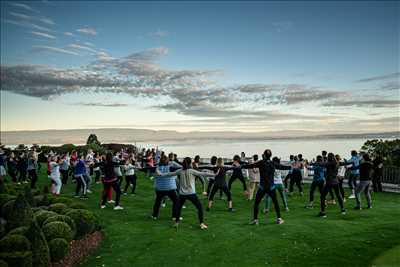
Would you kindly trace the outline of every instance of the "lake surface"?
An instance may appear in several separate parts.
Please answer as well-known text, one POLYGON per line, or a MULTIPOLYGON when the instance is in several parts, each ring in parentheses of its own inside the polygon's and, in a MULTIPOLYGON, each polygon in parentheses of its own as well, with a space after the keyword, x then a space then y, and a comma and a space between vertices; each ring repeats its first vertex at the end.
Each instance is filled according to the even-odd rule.
MULTIPOLYGON (((182 142, 176 142, 172 141, 168 143, 162 143, 158 145, 160 149, 166 152, 175 152, 179 157, 199 155, 203 158, 208 158, 214 155, 221 157, 231 158, 236 154, 240 154, 242 151, 246 153, 246 156, 251 156, 255 154, 261 155, 266 148, 272 149, 273 156, 277 156, 284 160, 287 160, 291 154, 303 154, 303 158, 310 159, 314 158, 324 150, 343 156, 341 157, 349 158, 351 149, 359 151, 361 147, 367 139, 327 139, 305 140, 294 140, 289 140, 243 141, 216 141, 212 140, 208 141, 182 142)), ((153 145, 138 143, 137 146, 150 147, 153 145)))

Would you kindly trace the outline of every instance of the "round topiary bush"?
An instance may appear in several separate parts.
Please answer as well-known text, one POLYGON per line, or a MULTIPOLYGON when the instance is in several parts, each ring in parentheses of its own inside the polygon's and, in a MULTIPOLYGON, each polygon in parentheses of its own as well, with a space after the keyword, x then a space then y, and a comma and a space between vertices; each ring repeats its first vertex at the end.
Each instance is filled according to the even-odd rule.
POLYGON ((69 208, 74 209, 87 209, 87 208, 84 204, 80 203, 71 203, 69 206, 69 208))
POLYGON ((12 210, 15 200, 14 198, 14 200, 10 200, 8 201, 4 204, 3 205, 1 209, 1 213, 0 216, 7 220, 8 220, 12 210))
POLYGON ((69 211, 74 210, 71 208, 67 208, 63 210, 62 211, 60 214, 63 215, 67 214, 69 211))
POLYGON ((66 204, 60 203, 54 203, 56 204, 51 204, 48 208, 49 211, 51 211, 55 212, 59 214, 61 214, 63 211, 64 210, 68 208, 66 204))
POLYGON ((26 200, 24 195, 20 193, 15 201, 11 211, 9 215, 9 219, 7 221, 7 229, 13 229, 22 226, 29 226, 31 222, 33 217, 33 213, 29 204, 26 200))
POLYGON ((56 221, 55 222, 51 222, 47 224, 42 227, 42 230, 47 241, 49 241, 55 238, 63 238, 68 241, 68 242, 72 240, 72 231, 68 224, 64 222, 56 221))
POLYGON ((8 266, 7 262, 4 261, 0 259, 0 267, 8 267, 8 266))
POLYGON ((28 251, 31 249, 31 245, 29 240, 24 236, 22 235, 13 234, 9 234, 0 240, 0 251, 3 252, 19 252, 28 251))
POLYGON ((0 253, 0 258, 2 258, 7 264, 7 266, 12 267, 29 267, 36 266, 32 264, 32 252, 30 251, 25 251, 23 252, 11 252, 13 253, 7 252, 9 253, 5 252, 0 253))
POLYGON ((38 196, 34 196, 34 200, 35 200, 37 206, 46 206, 50 205, 50 201, 47 195, 36 195, 38 196))
POLYGON ((11 230, 8 234, 10 235, 14 234, 21 235, 25 236, 27 232, 29 229, 29 227, 27 226, 20 226, 22 227, 18 227, 11 230))
POLYGON ((50 257, 48 245, 41 229, 38 225, 36 221, 36 219, 34 219, 31 223, 30 227, 26 235, 28 239, 29 239, 31 243, 32 253, 32 260, 33 266, 38 267, 48 267, 50 262, 50 257))
POLYGON ((68 198, 64 197, 53 197, 55 198, 51 198, 51 204, 62 203, 66 205, 70 205, 72 202, 72 200, 68 198))
POLYGON ((35 215, 36 220, 40 228, 43 225, 44 221, 53 216, 59 215, 56 213, 51 211, 43 210, 42 211, 38 211, 35 215))
POLYGON ((12 195, 6 194, 0 194, 0 208, 2 208, 2 206, 6 203, 11 200, 14 200, 16 197, 12 195))
POLYGON ((60 238, 54 238, 56 239, 52 239, 48 244, 49 245, 51 261, 53 262, 57 262, 64 258, 68 253, 69 251, 69 244, 66 239, 60 238))
POLYGON ((97 221, 95 217, 92 212, 89 211, 84 209, 74 209, 70 211, 66 214, 66 215, 70 217, 74 220, 76 227, 76 239, 80 239, 89 234, 95 231, 97 223, 97 221))
POLYGON ((55 215, 57 216, 53 216, 47 219, 46 220, 43 224, 44 225, 45 225, 52 222, 59 221, 67 223, 70 227, 72 232, 72 236, 75 237, 76 233, 76 227, 75 223, 69 216, 63 215, 55 215))

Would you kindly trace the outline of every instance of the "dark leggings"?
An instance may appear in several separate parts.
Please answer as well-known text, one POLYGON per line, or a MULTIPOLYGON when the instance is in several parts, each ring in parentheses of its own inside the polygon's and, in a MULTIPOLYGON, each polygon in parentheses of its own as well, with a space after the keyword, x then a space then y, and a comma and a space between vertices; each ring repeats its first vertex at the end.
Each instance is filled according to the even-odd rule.
POLYGON ((293 189, 295 183, 298 188, 300 193, 304 190, 302 190, 302 183, 301 185, 302 178, 300 170, 298 172, 293 171, 290 181, 290 187, 289 191, 292 192, 293 192, 294 188, 293 189))
POLYGON ((12 181, 16 183, 17 181, 17 175, 16 171, 12 170, 14 171, 9 171, 9 175, 12 179, 12 181))
POLYGON ((33 170, 28 170, 28 177, 30 178, 31 182, 31 187, 32 189, 36 187, 36 184, 38 177, 35 169, 31 169, 33 170))
POLYGON ((354 190, 357 186, 357 180, 358 176, 359 175, 350 173, 348 181, 348 183, 350 190, 354 190))
POLYGON ((281 217, 280 210, 280 208, 278 202, 275 189, 269 190, 265 190, 264 188, 260 187, 259 187, 257 192, 256 194, 253 213, 253 218, 256 219, 258 218, 259 205, 262 200, 267 193, 271 199, 274 205, 275 211, 278 219, 279 218, 281 217))
POLYGON ((339 179, 339 190, 341 194, 343 200, 345 198, 345 194, 343 186, 343 179, 339 179))
POLYGON ((284 180, 284 187, 287 188, 288 188, 288 182, 291 178, 292 174, 290 173, 288 173, 284 180))
POLYGON ((87 184, 85 179, 83 175, 75 175, 76 183, 76 188, 75 195, 78 196, 82 189, 82 195, 85 196, 87 192, 87 184))
POLYGON ((189 195, 179 195, 179 200, 178 213, 178 218, 180 217, 182 208, 182 207, 187 199, 188 200, 191 201, 196 208, 197 209, 199 222, 202 223, 204 222, 203 208, 201 203, 198 198, 196 194, 191 194, 189 195))
POLYGON ((19 173, 19 182, 24 182, 26 179, 26 173, 27 175, 26 169, 24 170, 20 170, 19 173))
POLYGON ((62 177, 62 183, 63 185, 67 184, 68 178, 68 170, 60 170, 62 177))
POLYGON ((102 205, 106 205, 105 204, 107 200, 108 193, 111 188, 113 188, 116 193, 115 202, 115 206, 119 206, 120 198, 121 194, 121 190, 116 180, 112 182, 103 182, 103 186, 104 188, 102 196, 102 205))
MULTIPOLYGON (((210 196, 210 193, 214 183, 215 183, 215 180, 214 179, 210 179, 208 183, 207 190, 207 196, 210 196)), ((222 192, 223 194, 222 190, 219 190, 220 198, 222 198, 222 192)))
POLYGON ((211 189, 211 191, 209 197, 209 201, 213 201, 214 196, 218 190, 222 190, 225 194, 227 196, 227 200, 230 201, 232 201, 231 193, 228 188, 226 184, 222 185, 217 185, 219 184, 214 183, 211 189))
POLYGON ((339 184, 325 184, 321 196, 321 204, 320 202, 321 208, 321 212, 324 212, 325 210, 325 203, 326 197, 330 190, 333 189, 338 200, 339 204, 341 210, 344 210, 343 200, 341 196, 339 188, 339 184))
POLYGON ((135 174, 133 175, 129 175, 124 178, 126 178, 126 182, 124 190, 124 193, 126 193, 128 188, 131 183, 132 185, 132 189, 131 193, 134 194, 135 192, 136 186, 136 182, 137 178, 135 174))
POLYGON ((154 217, 158 217, 159 213, 160 206, 162 199, 166 196, 168 196, 173 203, 172 210, 172 218, 176 218, 175 219, 177 222, 179 220, 178 213, 178 207, 179 201, 178 196, 176 190, 159 191, 157 190, 154 192, 156 193, 156 197, 155 202, 153 208, 153 212, 152 216, 154 217))
POLYGON ((244 192, 245 190, 246 192, 247 188, 246 183, 244 178, 243 175, 232 175, 230 179, 229 180, 228 185, 228 189, 231 190, 232 183, 237 179, 239 179, 242 183, 244 192))
POLYGON ((96 170, 94 171, 95 175, 95 182, 98 182, 100 179, 101 174, 100 170, 96 170))
POLYGON ((316 188, 318 188, 321 196, 324 184, 324 181, 322 180, 319 181, 313 181, 311 185, 310 192, 310 202, 313 202, 314 200, 314 193, 316 188))

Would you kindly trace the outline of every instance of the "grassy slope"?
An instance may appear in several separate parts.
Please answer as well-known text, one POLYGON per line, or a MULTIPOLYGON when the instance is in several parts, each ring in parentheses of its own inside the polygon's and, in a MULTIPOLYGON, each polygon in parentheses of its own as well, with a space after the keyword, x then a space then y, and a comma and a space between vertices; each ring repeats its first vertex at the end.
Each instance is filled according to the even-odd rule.
MULTIPOLYGON (((267 217, 260 214, 260 226, 251 226, 247 224, 251 215, 252 203, 245 200, 238 182, 234 184, 233 197, 236 212, 232 214, 226 211, 226 201, 217 200, 212 212, 205 212, 206 222, 209 226, 208 231, 201 231, 198 227, 197 216, 194 208, 188 201, 182 215, 184 219, 178 231, 172 228, 170 219, 171 205, 161 210, 160 219, 154 222, 148 218, 153 204, 154 196, 151 181, 140 174, 136 196, 122 196, 122 204, 125 209, 121 211, 113 211, 110 205, 104 210, 98 209, 102 185, 94 185, 90 199, 83 201, 100 217, 107 237, 101 246, 81 266, 244 266, 259 266, 264 265, 285 266, 371 266, 374 259, 400 243, 400 195, 385 193, 373 195, 374 206, 372 210, 353 211, 354 199, 346 203, 348 211, 347 216, 340 215, 337 205, 328 207, 328 218, 324 219, 315 217, 319 209, 308 210, 303 207, 307 197, 293 196, 289 198, 290 212, 283 212, 285 223, 281 225, 274 225, 275 212, 267 217)), ((70 183, 63 190, 63 194, 71 196, 75 185, 70 183)), ((41 185, 48 183, 45 173, 45 168, 43 168, 39 180, 41 185)), ((202 200, 204 206, 207 200, 202 200)))

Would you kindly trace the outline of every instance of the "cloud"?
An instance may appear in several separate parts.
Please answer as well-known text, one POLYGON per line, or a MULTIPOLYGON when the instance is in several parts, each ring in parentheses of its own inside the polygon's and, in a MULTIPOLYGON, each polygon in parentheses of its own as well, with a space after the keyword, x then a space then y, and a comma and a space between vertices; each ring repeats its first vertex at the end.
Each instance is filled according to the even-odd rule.
POLYGON ((8 19, 2 19, 2 22, 9 24, 10 24, 26 28, 34 29, 36 30, 49 32, 53 32, 51 29, 44 27, 38 25, 30 22, 28 21, 19 21, 8 19))
POLYGON ((90 52, 95 53, 96 53, 98 52, 94 49, 90 47, 84 46, 77 44, 71 44, 66 47, 78 50, 90 52))
POLYGON ((275 30, 280 33, 283 32, 290 30, 293 26, 293 23, 290 21, 275 21, 277 22, 272 22, 272 25, 275 30))
POLYGON ((30 6, 26 4, 18 3, 11 3, 13 2, 9 3, 12 6, 18 8, 26 10, 24 11, 29 11, 37 13, 40 12, 34 9, 30 6))
POLYGON ((33 31, 30 33, 36 36, 43 37, 49 39, 54 39, 52 40, 58 39, 55 36, 45 33, 33 31))
POLYGON ((74 34, 70 32, 64 32, 64 35, 69 36, 74 36, 74 34))
POLYGON ((392 73, 390 74, 377 76, 365 78, 355 81, 359 83, 371 82, 380 81, 384 80, 397 79, 397 82, 400 77, 400 72, 395 72, 397 73, 392 73))
POLYGON ((148 33, 149 36, 152 37, 161 38, 169 36, 169 32, 168 31, 164 31, 159 29, 157 31, 148 33))
POLYGON ((22 13, 14 12, 9 12, 10 15, 16 18, 27 21, 37 21, 46 24, 51 25, 55 25, 54 21, 48 18, 44 17, 40 17, 27 15, 22 13))
POLYGON ((98 34, 97 33, 96 29, 88 27, 84 27, 86 28, 81 28, 76 30, 77 32, 85 34, 94 36, 98 34))
POLYGON ((120 103, 107 103, 89 102, 78 102, 80 103, 75 103, 72 105, 84 106, 101 107, 125 107, 129 106, 128 104, 120 103))
POLYGON ((33 46, 32 47, 32 52, 52 52, 65 54, 79 56, 79 54, 75 52, 68 50, 60 48, 49 46, 35 45, 33 46))
POLYGON ((400 100, 384 99, 374 99, 370 100, 352 100, 338 101, 334 101, 330 103, 326 104, 329 106, 350 107, 350 106, 359 107, 364 107, 385 108, 399 108, 400 106, 400 100))
POLYGON ((387 82, 381 85, 380 88, 382 90, 400 90, 400 82, 398 79, 397 81, 393 81, 387 82))
POLYGON ((58 69, 45 66, 35 65, 18 65, 14 66, 1 66, 1 78, 2 90, 9 91, 19 94, 47 99, 64 94, 84 91, 85 92, 92 92, 97 93, 100 89, 113 91, 113 88, 122 88, 128 84, 124 81, 120 80, 103 75, 96 72, 79 69, 58 69))

